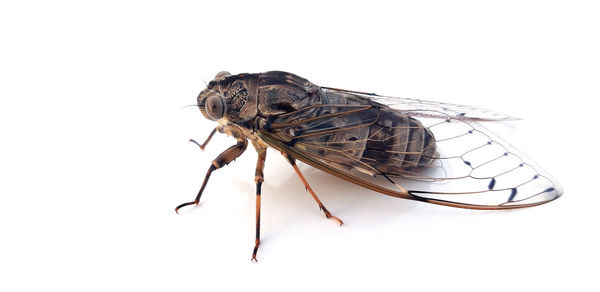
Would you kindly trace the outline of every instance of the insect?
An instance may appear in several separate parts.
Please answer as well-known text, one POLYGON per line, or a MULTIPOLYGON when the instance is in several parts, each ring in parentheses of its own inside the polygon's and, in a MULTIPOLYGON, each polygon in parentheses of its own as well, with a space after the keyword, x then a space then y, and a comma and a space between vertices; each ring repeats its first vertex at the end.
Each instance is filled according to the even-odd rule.
POLYGON ((382 96, 376 94, 318 86, 301 77, 287 72, 273 71, 264 73, 231 75, 227 72, 219 72, 197 98, 197 106, 205 117, 219 123, 203 144, 197 143, 202 150, 217 131, 236 138, 237 143, 224 151, 213 160, 194 201, 181 204, 175 210, 198 203, 212 172, 230 163, 245 151, 249 140, 258 155, 255 173, 256 191, 256 235, 252 258, 255 262, 260 240, 261 186, 264 180, 263 171, 267 148, 272 147, 286 157, 295 172, 326 217, 342 224, 342 220, 330 213, 319 199, 296 165, 297 160, 352 183, 389 196, 447 206, 471 209, 492 210, 521 208, 541 205, 559 197, 563 192, 553 178, 516 150, 482 126, 482 122, 495 122, 514 119, 498 113, 473 107, 406 98, 382 96))

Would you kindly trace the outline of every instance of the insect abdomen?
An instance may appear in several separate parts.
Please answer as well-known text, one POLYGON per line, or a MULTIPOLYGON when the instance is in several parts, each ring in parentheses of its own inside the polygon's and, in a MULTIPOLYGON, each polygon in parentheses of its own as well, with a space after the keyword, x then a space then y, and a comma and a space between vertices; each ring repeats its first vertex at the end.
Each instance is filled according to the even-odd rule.
MULTIPOLYGON (((421 122, 398 110, 384 107, 361 96, 349 94, 341 94, 324 90, 323 95, 323 103, 328 104, 366 105, 373 104, 374 106, 355 115, 344 115, 328 119, 321 119, 319 126, 313 125, 311 130, 322 134, 314 135, 310 132, 302 130, 289 134, 295 138, 294 142, 306 152, 327 163, 333 163, 349 169, 353 168, 372 175, 382 174, 380 173, 401 175, 413 169, 430 165, 436 153, 436 146, 434 137, 430 130, 424 127, 421 122)), ((323 112, 315 111, 307 112, 308 116, 319 116, 326 115, 330 110, 326 107, 322 107, 323 112)))
POLYGON ((401 174, 408 170, 425 166, 430 164, 436 152, 435 141, 432 133, 417 120, 396 110, 383 108, 380 112, 376 122, 369 127, 368 138, 360 160, 374 166, 378 166, 378 170, 387 174, 401 174))

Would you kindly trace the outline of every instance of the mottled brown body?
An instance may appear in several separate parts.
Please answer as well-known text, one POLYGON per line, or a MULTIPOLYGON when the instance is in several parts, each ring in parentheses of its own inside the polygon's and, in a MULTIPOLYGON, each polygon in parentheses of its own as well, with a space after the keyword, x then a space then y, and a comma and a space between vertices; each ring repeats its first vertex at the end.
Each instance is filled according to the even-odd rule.
POLYGON ((226 72, 219 73, 198 96, 198 107, 205 117, 219 123, 203 144, 198 144, 202 150, 216 131, 232 136, 238 141, 214 159, 207 172, 201 187, 194 201, 181 204, 176 209, 198 203, 211 173, 233 161, 245 151, 250 140, 258 155, 255 174, 256 192, 256 237, 252 257, 254 261, 260 244, 261 187, 264 180, 263 170, 268 146, 274 148, 284 155, 325 216, 342 224, 342 220, 330 214, 295 164, 298 160, 347 181, 390 196, 452 207, 486 210, 523 208, 544 204, 559 197, 563 192, 549 175, 538 169, 533 162, 526 160, 518 152, 475 123, 479 121, 501 121, 511 118, 473 107, 406 98, 387 97, 366 93, 318 86, 299 76, 287 72, 273 71, 264 73, 231 75, 226 72), (360 176, 356 171, 368 174, 360 176))
MULTIPOLYGON (((318 126, 312 126, 311 131, 304 131, 298 127, 288 128, 285 132, 297 147, 304 150, 315 158, 327 163, 334 163, 349 169, 353 168, 372 175, 383 174, 400 175, 406 170, 428 165, 432 160, 435 154, 435 141, 431 132, 416 119, 382 105, 374 104, 378 106, 361 111, 360 115, 341 115, 323 122, 318 126)), ((349 105, 363 106, 375 103, 365 98, 351 94, 343 94, 322 88, 319 92, 322 104, 349 105)), ((320 107, 311 112, 306 118, 317 117, 325 115, 332 110, 326 107, 320 107)))
MULTIPOLYGON (((401 175, 405 170, 427 165, 431 162, 436 150, 434 135, 415 118, 359 95, 350 93, 341 93, 317 86, 302 77, 287 72, 273 71, 264 73, 225 76, 210 83, 208 88, 221 91, 227 108, 220 122, 219 131, 238 138, 260 139, 252 132, 261 129, 270 130, 270 123, 291 123, 295 120, 303 120, 318 119, 317 124, 291 126, 278 133, 281 140, 307 152, 315 159, 349 169, 355 169, 371 175, 384 174, 401 175), (352 107, 362 111, 360 115, 338 115, 328 120, 319 117, 345 110, 352 107), (321 106, 336 104, 336 108, 321 106), (365 105, 374 107, 365 109, 365 105), (340 109, 339 105, 347 106, 340 109)), ((204 100, 202 93, 197 101, 202 110, 204 100)))

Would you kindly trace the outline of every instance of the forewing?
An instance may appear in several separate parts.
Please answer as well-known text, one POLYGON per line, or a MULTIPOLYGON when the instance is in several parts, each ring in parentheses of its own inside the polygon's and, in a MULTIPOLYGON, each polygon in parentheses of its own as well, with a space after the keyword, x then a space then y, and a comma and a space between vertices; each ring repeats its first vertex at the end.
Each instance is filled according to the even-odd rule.
MULTIPOLYGON (((420 118, 421 122, 434 134, 437 147, 437 153, 431 165, 423 165, 421 169, 414 170, 403 176, 397 176, 402 179, 415 182, 412 192, 430 198, 445 198, 452 197, 452 201, 507 206, 516 206, 524 204, 535 204, 549 202, 559 197, 562 193, 562 189, 550 175, 538 166, 529 158, 477 122, 455 118, 446 114, 446 119, 440 118, 420 118)), ((444 113, 434 112, 443 117, 444 113)))
POLYGON ((403 111, 411 112, 414 117, 426 117, 445 118, 449 116, 456 119, 471 121, 495 121, 518 120, 518 118, 494 111, 467 105, 454 104, 427 100, 412 98, 397 97, 380 95, 373 93, 368 93, 334 88, 324 87, 324 91, 333 91, 343 93, 358 95, 387 106, 403 111))
POLYGON ((563 192, 553 178, 522 154, 473 120, 451 112, 427 109, 419 109, 399 111, 419 118, 420 125, 391 126, 389 111, 394 110, 383 105, 328 105, 312 106, 272 119, 268 129, 259 131, 259 136, 272 146, 310 165, 351 182, 388 195, 450 206, 477 209, 501 209, 527 207, 541 204, 554 200, 563 192), (385 143, 388 139, 380 135, 384 129, 393 134, 416 130, 416 128, 426 129, 433 133, 436 150, 425 163, 418 164, 413 167, 397 167, 402 170, 390 172, 389 163, 402 164, 407 152, 387 149, 385 153, 389 155, 379 160, 367 157, 370 145, 385 143))

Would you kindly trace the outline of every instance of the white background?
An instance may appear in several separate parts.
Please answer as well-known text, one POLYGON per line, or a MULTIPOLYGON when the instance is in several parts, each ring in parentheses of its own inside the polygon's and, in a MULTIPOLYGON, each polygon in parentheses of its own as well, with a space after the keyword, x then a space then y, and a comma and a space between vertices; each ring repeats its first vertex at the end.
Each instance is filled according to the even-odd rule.
POLYGON ((326 291, 489 291, 557 290, 598 291, 598 197, 598 109, 600 71, 599 10, 593 1, 499 1, 494 4, 475 1, 388 3, 369 1, 333 3, 298 1, 294 4, 221 1, 198 2, 108 1, 87 4, 80 1, 9 1, 0 3, 0 291, 326 291), (278 69, 293 72, 319 85, 481 106, 519 116, 518 134, 509 140, 555 176, 567 190, 562 198, 541 207, 507 212, 470 211, 406 201, 372 193, 301 164, 301 168, 326 206, 346 223, 341 227, 324 217, 281 156, 276 151, 268 151, 263 192, 262 241, 257 264, 250 261, 254 238, 254 168, 256 156, 251 147, 235 162, 213 174, 200 205, 175 214, 173 207, 194 198, 211 160, 235 140, 217 135, 204 153, 186 139, 204 140, 214 125, 193 108, 196 96, 218 71, 258 72, 278 69))

